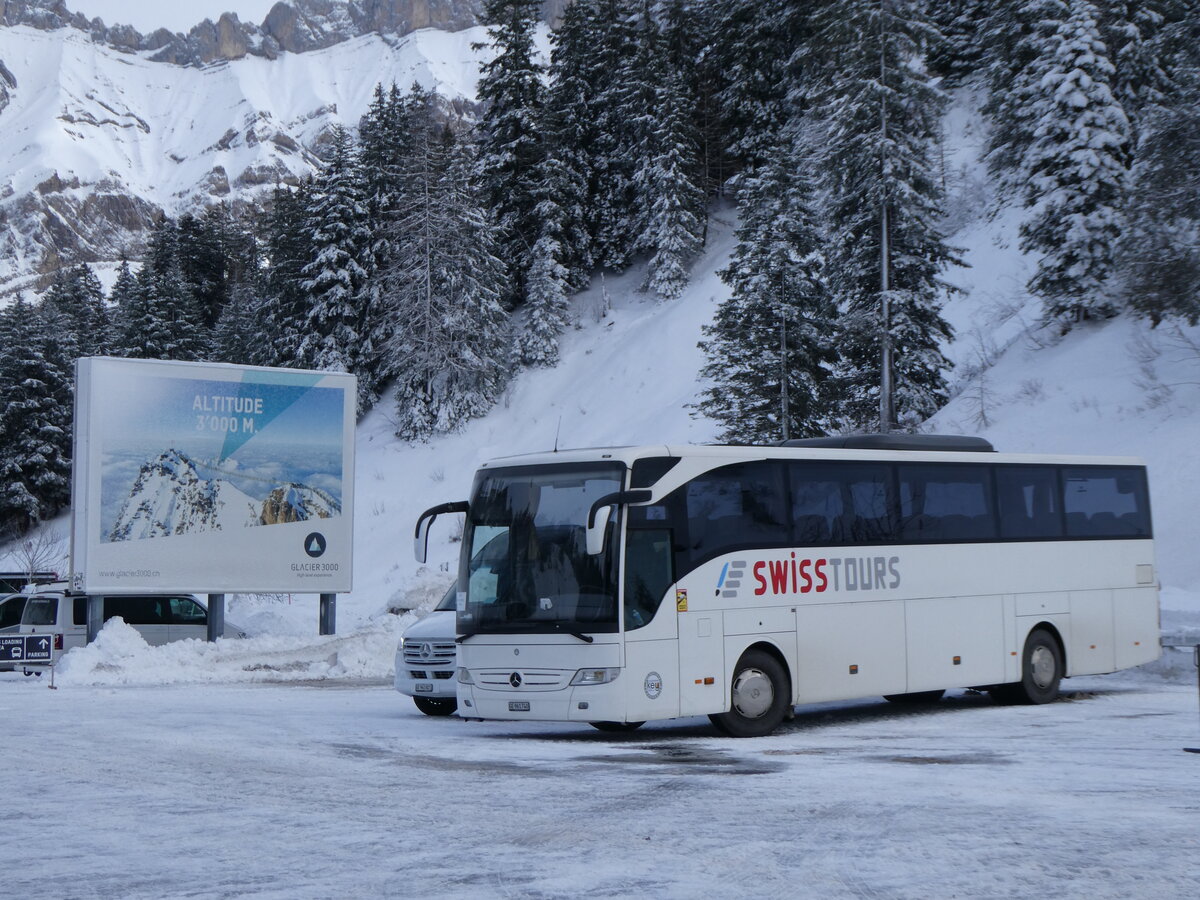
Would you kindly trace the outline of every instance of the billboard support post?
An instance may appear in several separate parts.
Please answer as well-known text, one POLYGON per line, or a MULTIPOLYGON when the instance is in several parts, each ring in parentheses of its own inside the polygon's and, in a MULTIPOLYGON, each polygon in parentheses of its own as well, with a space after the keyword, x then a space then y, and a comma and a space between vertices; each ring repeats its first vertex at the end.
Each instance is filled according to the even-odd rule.
POLYGON ((87 643, 89 644, 95 641, 104 623, 103 618, 104 597, 97 595, 88 596, 86 616, 87 628, 87 643))
POLYGON ((222 593, 208 594, 207 641, 214 642, 224 635, 225 595, 222 593))
POLYGON ((335 634, 336 606, 336 594, 328 593, 322 593, 320 597, 319 620, 319 634, 324 635, 330 635, 335 634))

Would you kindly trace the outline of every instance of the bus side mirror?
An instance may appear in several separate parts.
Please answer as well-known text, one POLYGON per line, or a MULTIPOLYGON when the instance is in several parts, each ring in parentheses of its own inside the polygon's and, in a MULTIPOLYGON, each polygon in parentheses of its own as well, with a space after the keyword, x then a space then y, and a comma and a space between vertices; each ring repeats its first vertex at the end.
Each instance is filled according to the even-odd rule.
POLYGON ((653 493, 646 489, 639 489, 613 493, 601 497, 594 502, 589 512, 585 533, 587 554, 594 556, 602 554, 604 550, 607 524, 612 512, 613 507, 625 505, 650 502, 653 493))
POLYGON ((423 564, 427 561, 428 537, 430 527, 438 515, 445 513, 467 512, 470 508, 467 501, 457 501, 442 504, 431 508, 422 513, 417 522, 414 537, 414 554, 417 561, 423 564))
POLYGON ((607 505, 592 510, 591 520, 586 530, 586 550, 588 555, 597 556, 603 553, 604 549, 607 524, 613 508, 607 505))

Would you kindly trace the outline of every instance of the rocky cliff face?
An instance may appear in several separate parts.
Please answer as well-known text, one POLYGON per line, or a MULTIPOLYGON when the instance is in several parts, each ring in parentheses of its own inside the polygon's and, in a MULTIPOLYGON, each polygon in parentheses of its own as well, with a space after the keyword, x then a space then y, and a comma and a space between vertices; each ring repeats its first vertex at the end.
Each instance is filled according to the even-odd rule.
POLYGON ((260 27, 246 24, 231 15, 198 24, 187 35, 158 31, 148 35, 70 11, 62 0, 0 0, 0 302, 18 290, 41 290, 61 264, 108 263, 140 253, 147 226, 164 213, 175 216, 221 201, 235 207, 257 202, 276 185, 297 183, 316 168, 333 124, 355 128, 369 104, 376 83, 421 86, 440 91, 457 110, 471 110, 479 64, 487 55, 471 46, 487 36, 474 22, 481 0, 293 0, 277 3, 260 27), (263 64, 287 49, 287 58, 263 64))
MULTIPOLYGON (((194 26, 187 34, 172 33, 162 28, 144 36, 125 24, 106 25, 102 20, 69 10, 63 0, 0 0, 0 25, 27 25, 41 29, 72 27, 89 34, 93 40, 123 51, 150 51, 152 60, 182 65, 198 65, 252 55, 275 58, 282 52, 296 53, 325 48, 370 33, 401 36, 424 27, 456 32, 478 24, 483 0, 280 0, 260 25, 241 22, 235 13, 224 13, 215 23, 207 19, 194 26)), ((561 7, 563 0, 550 0, 550 15, 561 7)), ((78 0, 78 6, 86 6, 86 0, 78 0)))

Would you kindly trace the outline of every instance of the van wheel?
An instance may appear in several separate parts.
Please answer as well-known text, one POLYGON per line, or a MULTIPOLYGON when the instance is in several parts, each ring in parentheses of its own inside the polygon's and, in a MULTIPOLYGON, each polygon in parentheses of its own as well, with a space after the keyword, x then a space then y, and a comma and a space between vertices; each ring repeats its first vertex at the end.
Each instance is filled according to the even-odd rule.
POLYGON ((457 711, 457 699, 446 698, 413 697, 413 701, 419 710, 426 715, 438 717, 449 716, 457 711))
POLYGON ((646 723, 642 722, 629 722, 625 723, 610 721, 599 721, 588 723, 593 727, 603 732, 631 732, 636 730, 646 723))
POLYGON ((730 688, 730 708, 728 712, 708 716, 714 725, 725 734, 735 737, 754 737, 768 735, 779 725, 790 708, 789 681, 785 669, 776 658, 760 650, 750 650, 745 653, 737 664, 730 688))
POLYGON ((945 695, 945 689, 898 694, 884 695, 884 699, 891 703, 906 705, 917 705, 937 702, 945 695))
POLYGON ((1055 700, 1058 696, 1060 683, 1063 673, 1062 653, 1056 640, 1047 630, 1039 628, 1032 631, 1026 642, 1022 658, 1022 680, 1016 683, 1001 685, 991 691, 993 698, 1001 703, 1043 704, 1055 700))

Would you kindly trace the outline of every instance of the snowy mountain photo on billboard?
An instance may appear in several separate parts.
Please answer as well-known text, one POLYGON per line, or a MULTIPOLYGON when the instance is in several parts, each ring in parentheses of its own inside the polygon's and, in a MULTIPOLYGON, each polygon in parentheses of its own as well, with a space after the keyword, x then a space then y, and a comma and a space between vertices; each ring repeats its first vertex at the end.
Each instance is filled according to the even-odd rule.
POLYGON ((227 382, 149 377, 139 380, 139 404, 119 404, 104 413, 109 422, 100 449, 101 479, 101 541, 114 542, 332 518, 342 515, 342 392, 337 389, 288 384, 254 384, 252 389, 227 382), (272 437, 266 442, 255 439, 268 428, 272 437))

